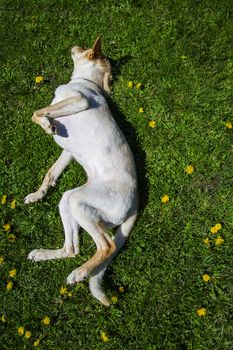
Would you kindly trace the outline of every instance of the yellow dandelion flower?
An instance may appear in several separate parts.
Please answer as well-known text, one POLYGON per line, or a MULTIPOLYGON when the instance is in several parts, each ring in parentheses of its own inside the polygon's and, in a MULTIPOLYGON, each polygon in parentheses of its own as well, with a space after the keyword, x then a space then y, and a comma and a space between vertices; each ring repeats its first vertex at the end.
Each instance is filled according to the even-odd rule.
POLYGON ((206 308, 203 307, 198 309, 197 308, 197 312, 198 316, 202 317, 206 315, 206 308))
POLYGON ((144 108, 143 107, 139 108, 139 112, 138 110, 139 113, 144 113, 144 108))
POLYGON ((10 234, 8 237, 8 241, 13 242, 15 242, 16 238, 17 237, 13 234, 10 234))
POLYGON ((140 82, 136 84, 136 89, 139 90, 142 88, 142 84, 140 82))
POLYGON ((12 201, 10 205, 11 209, 15 209, 16 205, 16 200, 15 199, 13 200, 12 201))
POLYGON ((4 324, 6 322, 6 318, 5 315, 3 315, 1 316, 1 320, 4 324))
POLYGON ((49 325, 50 323, 50 319, 47 315, 42 321, 43 324, 45 325, 49 325))
POLYGON ((15 269, 13 269, 9 271, 9 276, 13 278, 16 276, 17 270, 15 269))
POLYGON ((11 228, 11 225, 8 223, 3 225, 3 229, 5 232, 9 232, 11 228))
POLYGON ((168 195, 164 195, 164 197, 163 195, 161 199, 162 203, 168 203, 170 199, 168 195))
POLYGON ((119 290, 120 293, 124 293, 124 287, 122 286, 120 286, 118 290, 119 290))
POLYGON ((4 262, 4 257, 0 256, 0 264, 1 266, 4 262))
POLYGON ((38 84, 42 82, 43 82, 44 79, 43 76, 39 75, 40 76, 36 76, 35 79, 35 83, 38 84))
POLYGON ((194 171, 194 167, 191 165, 190 165, 186 167, 185 170, 187 174, 192 174, 194 171))
POLYGON ((216 226, 212 226, 214 227, 211 227, 210 232, 211 230, 211 233, 215 234, 216 232, 217 234, 218 230, 216 226))
POLYGON ((60 294, 63 295, 67 294, 68 290, 66 287, 61 287, 60 290, 60 294))
POLYGON ((73 293, 72 295, 72 292, 68 292, 67 296, 68 294, 68 297, 72 297, 73 293))
POLYGON ((152 120, 148 122, 148 123, 151 128, 155 128, 157 124, 156 125, 156 121, 152 120))
POLYGON ((115 295, 114 294, 111 298, 111 300, 114 304, 118 302, 118 297, 115 295))
POLYGON ((20 326, 18 329, 18 334, 19 336, 23 336, 24 332, 24 327, 20 326))
POLYGON ((38 340, 35 340, 33 344, 35 348, 36 347, 39 346, 40 340, 41 339, 36 339, 38 340))
POLYGON ((131 81, 128 82, 128 87, 131 88, 133 87, 133 82, 131 81))
POLYGON ((222 226, 220 223, 217 223, 215 226, 217 230, 217 231, 221 230, 222 226))
POLYGON ((228 129, 232 129, 233 127, 232 123, 228 121, 228 122, 225 123, 225 125, 228 129))
POLYGON ((1 199, 1 204, 4 205, 6 204, 7 196, 8 195, 3 195, 1 199))
POLYGON ((223 244, 224 243, 224 239, 220 236, 218 236, 215 240, 215 245, 218 245, 216 246, 223 244))
POLYGON ((212 229, 210 229, 213 234, 217 233, 220 229, 221 231, 222 225, 219 223, 218 223, 214 226, 210 228, 212 229))
POLYGON ((100 337, 103 342, 108 342, 109 340, 109 338, 107 334, 105 333, 107 332, 101 332, 100 337))
POLYGON ((205 245, 209 245, 210 243, 210 239, 209 238, 205 238, 203 241, 203 242, 205 245))
POLYGON ((26 331, 25 334, 25 338, 29 339, 31 336, 31 332, 30 331, 26 331))
POLYGON ((210 275, 206 274, 205 273, 202 277, 203 281, 206 282, 210 282, 211 278, 210 275))
POLYGON ((13 287, 13 282, 8 282, 6 286, 6 288, 7 290, 11 290, 13 287))

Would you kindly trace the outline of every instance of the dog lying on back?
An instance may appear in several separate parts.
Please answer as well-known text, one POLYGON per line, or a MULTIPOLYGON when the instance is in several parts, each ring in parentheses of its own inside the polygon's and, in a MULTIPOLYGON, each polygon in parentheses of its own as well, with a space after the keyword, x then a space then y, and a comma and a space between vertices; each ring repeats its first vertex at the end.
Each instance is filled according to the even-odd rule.
POLYGON ((68 165, 72 159, 78 162, 86 172, 88 180, 83 186, 72 189, 64 193, 59 205, 60 216, 64 227, 65 239, 63 248, 55 250, 45 249, 36 249, 29 254, 28 259, 35 261, 73 257, 79 252, 78 232, 80 227, 89 233, 96 245, 96 253, 85 263, 70 274, 67 279, 68 284, 77 283, 88 277, 90 290, 94 297, 107 307, 110 303, 101 287, 102 278, 107 267, 124 243, 135 222, 137 214, 137 181, 134 161, 131 151, 127 142, 112 116, 105 98, 105 93, 111 93, 111 66, 109 60, 102 54, 100 38, 97 39, 92 48, 85 50, 77 46, 73 47, 71 51, 74 64, 74 69, 70 82, 57 88, 51 105, 37 111, 33 114, 32 120, 43 128, 48 134, 52 134, 55 142, 63 148, 61 155, 47 173, 39 189, 34 193, 29 194, 25 199, 26 204, 37 202, 44 197, 51 186, 55 186, 56 181, 62 172, 68 165), (117 227, 116 234, 112 238, 106 233, 106 229, 117 227))

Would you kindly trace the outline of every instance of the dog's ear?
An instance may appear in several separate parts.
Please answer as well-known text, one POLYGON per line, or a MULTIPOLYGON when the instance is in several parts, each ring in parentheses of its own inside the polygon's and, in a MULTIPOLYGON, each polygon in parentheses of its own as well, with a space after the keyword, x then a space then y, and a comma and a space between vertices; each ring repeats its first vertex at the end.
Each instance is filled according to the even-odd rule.
POLYGON ((101 40, 101 36, 99 36, 96 40, 91 50, 88 54, 88 59, 91 59, 89 60, 95 59, 99 57, 102 57, 101 40))
POLYGON ((95 56, 98 57, 102 56, 101 40, 101 36, 97 37, 97 38, 92 48, 93 51, 95 56))
POLYGON ((111 94, 112 90, 112 77, 111 73, 107 72, 106 72, 103 79, 103 89, 109 94, 111 94))

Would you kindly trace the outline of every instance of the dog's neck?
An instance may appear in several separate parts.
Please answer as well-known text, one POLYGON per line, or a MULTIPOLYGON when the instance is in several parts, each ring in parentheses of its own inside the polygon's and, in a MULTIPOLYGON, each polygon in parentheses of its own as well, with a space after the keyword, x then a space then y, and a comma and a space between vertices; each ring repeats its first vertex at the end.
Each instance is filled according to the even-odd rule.
POLYGON ((89 79, 82 77, 77 77, 75 78, 71 78, 70 83, 75 83, 73 84, 77 83, 85 86, 86 87, 90 88, 95 91, 99 93, 103 94, 104 92, 102 88, 103 87, 101 87, 93 81, 89 79))
POLYGON ((101 73, 97 71, 95 71, 91 69, 81 71, 74 69, 73 73, 71 77, 71 82, 76 82, 82 80, 86 80, 86 82, 89 82, 94 84, 98 87, 102 89, 103 89, 103 78, 101 73))

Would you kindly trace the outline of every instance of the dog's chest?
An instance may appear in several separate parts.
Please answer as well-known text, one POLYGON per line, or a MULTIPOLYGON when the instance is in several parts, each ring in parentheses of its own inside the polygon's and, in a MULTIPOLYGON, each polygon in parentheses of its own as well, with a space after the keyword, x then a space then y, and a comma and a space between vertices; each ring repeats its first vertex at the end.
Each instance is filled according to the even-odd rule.
POLYGON ((55 97, 51 103, 54 104, 70 97, 75 97, 78 92, 82 92, 89 101, 89 107, 88 109, 69 116, 63 116, 54 120, 54 124, 56 125, 57 135, 54 135, 54 139, 61 147, 70 151, 82 149, 84 144, 90 143, 92 138, 94 138, 95 131, 102 125, 104 118, 100 118, 101 114, 108 118, 109 111, 105 99, 100 95, 98 91, 94 91, 93 89, 82 84, 70 83, 68 84, 59 86, 55 92, 55 97))

